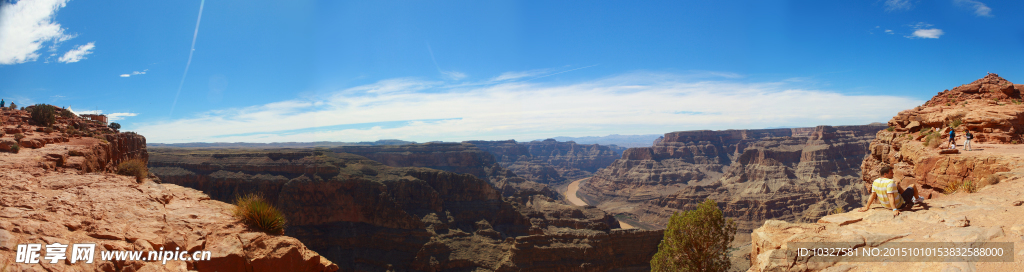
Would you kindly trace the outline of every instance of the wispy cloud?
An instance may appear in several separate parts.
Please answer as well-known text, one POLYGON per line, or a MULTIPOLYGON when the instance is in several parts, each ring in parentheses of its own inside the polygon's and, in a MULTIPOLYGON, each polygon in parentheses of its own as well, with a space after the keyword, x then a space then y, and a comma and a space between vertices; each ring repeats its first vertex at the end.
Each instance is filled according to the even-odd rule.
POLYGON ((148 69, 146 69, 142 71, 133 71, 132 73, 128 74, 121 74, 120 77, 129 77, 135 75, 143 75, 147 73, 148 69))
POLYGON ((887 29, 883 31, 887 34, 894 34, 894 31, 889 29, 887 29))
POLYGON ((503 73, 498 76, 491 79, 491 81, 501 81, 512 80, 531 77, 539 76, 544 74, 551 73, 552 69, 535 69, 537 70, 521 71, 507 72, 503 73))
POLYGON ((456 71, 443 71, 441 72, 445 77, 446 78, 452 80, 461 80, 467 77, 468 76, 464 73, 456 71))
POLYGON ((960 5, 967 5, 974 9, 974 13, 978 16, 987 17, 992 17, 991 13, 992 9, 985 4, 979 1, 973 0, 954 0, 954 2, 960 5))
POLYGON ((784 81, 753 83, 699 80, 688 75, 639 72, 571 84, 556 85, 524 82, 493 83, 470 87, 460 84, 410 79, 393 79, 342 90, 319 97, 300 98, 250 107, 216 110, 177 120, 146 124, 136 129, 152 141, 165 143, 203 141, 229 142, 358 141, 392 138, 424 142, 435 140, 446 141, 512 139, 536 139, 555 135, 584 136, 589 135, 662 133, 680 130, 762 128, 772 126, 800 126, 862 124, 889 119, 900 110, 924 103, 912 98, 882 95, 851 95, 825 90, 800 89, 784 81))
POLYGON ((8 65, 35 61, 40 56, 38 52, 42 47, 44 43, 51 42, 50 49, 54 52, 61 42, 74 38, 75 35, 66 34, 64 28, 54 20, 56 12, 61 8, 65 7, 67 0, 39 0, 35 1, 0 1, 0 65, 8 65))
POLYGON ((884 2, 885 10, 889 12, 896 11, 903 11, 912 9, 913 5, 909 0, 887 0, 884 2))
POLYGON ((72 63, 80 61, 87 58, 85 57, 91 53, 95 46, 93 41, 86 44, 78 46, 74 49, 67 51, 63 56, 58 59, 59 62, 68 63, 72 63))
POLYGON ((921 38, 938 39, 942 35, 944 35, 944 31, 940 29, 936 28, 931 28, 933 25, 921 22, 914 24, 908 26, 914 30, 911 35, 904 36, 904 37, 913 39, 917 38, 921 38))
POLYGON ((107 114, 106 116, 108 117, 108 121, 111 122, 122 120, 126 117, 133 117, 139 115, 136 113, 132 113, 126 112, 124 113, 115 113, 107 114))

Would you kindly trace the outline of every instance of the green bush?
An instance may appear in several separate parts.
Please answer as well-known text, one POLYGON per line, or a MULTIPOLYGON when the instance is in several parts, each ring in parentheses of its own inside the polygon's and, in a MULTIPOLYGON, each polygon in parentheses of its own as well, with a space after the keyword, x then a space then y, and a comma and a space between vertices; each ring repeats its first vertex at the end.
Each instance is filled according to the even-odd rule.
POLYGON ((894 131, 895 128, 893 126, 889 126, 886 130, 890 132, 894 131))
POLYGON ((121 126, 120 124, 115 122, 116 123, 111 123, 107 126, 110 128, 114 130, 118 130, 122 127, 121 126))
POLYGON ((721 211, 713 200, 709 199, 699 205, 696 210, 681 212, 675 212, 671 217, 663 238, 651 262, 652 271, 728 271, 731 265, 729 253, 731 244, 735 238, 736 224, 732 219, 726 219, 721 211))
POLYGON ((11 151, 12 153, 16 153, 16 154, 20 152, 20 145, 16 144, 15 145, 11 147, 11 151))
POLYGON ((962 124, 962 120, 958 118, 959 119, 954 119, 951 123, 951 128, 956 128, 962 124))
POLYGON ((37 124, 41 126, 52 126, 56 121, 56 116, 55 109, 53 106, 45 104, 37 104, 32 106, 30 110, 31 118, 37 124))
POLYGON ((248 194, 236 197, 234 203, 236 206, 234 212, 235 216, 251 228, 270 234, 283 234, 287 222, 283 214, 264 199, 261 195, 255 194, 248 194))
POLYGON ((148 169, 144 160, 140 159, 131 159, 121 162, 117 167, 117 173, 121 175, 130 176, 135 177, 137 182, 141 182, 148 174, 148 169))
POLYGON ((16 133, 14 136, 14 139, 18 142, 24 138, 26 137, 24 135, 20 133, 16 133))

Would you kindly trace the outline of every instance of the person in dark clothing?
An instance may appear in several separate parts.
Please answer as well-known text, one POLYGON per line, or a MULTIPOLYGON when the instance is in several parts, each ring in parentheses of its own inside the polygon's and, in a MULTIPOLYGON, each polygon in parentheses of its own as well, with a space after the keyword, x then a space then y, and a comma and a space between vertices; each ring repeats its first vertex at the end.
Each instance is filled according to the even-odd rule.
POLYGON ((955 141, 956 133, 955 135, 955 131, 951 126, 949 129, 949 141, 950 149, 956 149, 955 141))

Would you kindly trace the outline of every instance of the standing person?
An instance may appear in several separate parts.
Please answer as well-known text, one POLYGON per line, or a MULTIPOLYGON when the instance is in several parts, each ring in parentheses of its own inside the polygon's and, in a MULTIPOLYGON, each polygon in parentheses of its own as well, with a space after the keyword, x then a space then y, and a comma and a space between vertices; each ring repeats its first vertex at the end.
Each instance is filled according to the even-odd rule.
POLYGON ((4 107, 5 102, 4 101, 3 99, 0 99, 0 108, 4 107))
POLYGON ((949 141, 950 149, 956 149, 955 140, 955 136, 956 136, 954 128, 950 127, 949 130, 949 141))
POLYGON ((871 193, 867 205, 859 210, 861 212, 866 212, 877 198, 883 207, 892 209, 894 216, 900 215, 900 210, 909 210, 915 204, 923 202, 924 198, 920 196, 918 191, 913 183, 904 190, 892 179, 894 174, 891 166, 886 165, 881 168, 879 172, 883 177, 874 180, 872 184, 871 193))
POLYGON ((973 134, 969 131, 970 130, 965 128, 965 141, 963 147, 964 145, 965 150, 970 151, 971 151, 971 141, 973 138, 973 134))

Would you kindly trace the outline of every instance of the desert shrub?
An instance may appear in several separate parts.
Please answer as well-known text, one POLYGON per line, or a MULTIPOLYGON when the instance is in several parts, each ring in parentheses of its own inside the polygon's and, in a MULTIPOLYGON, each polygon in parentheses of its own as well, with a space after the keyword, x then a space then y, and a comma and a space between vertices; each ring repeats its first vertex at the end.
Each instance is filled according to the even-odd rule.
POLYGON ((1018 141, 1017 140, 1013 140, 1012 139, 1011 144, 1018 144, 1018 141))
POLYGON ((949 194, 953 194, 962 192, 969 193, 973 193, 977 191, 976 186, 971 180, 967 179, 963 180, 954 181, 947 183, 943 189, 944 193, 948 195, 949 194))
POLYGON ((941 141, 938 136, 938 133, 928 133, 923 144, 928 147, 935 148, 939 146, 941 142, 941 141))
POLYGON ((20 145, 16 144, 15 145, 11 147, 10 151, 13 153, 17 153, 16 154, 20 152, 20 145))
POLYGON ((26 137, 24 135, 20 133, 16 133, 14 136, 14 138, 15 140, 21 142, 19 141, 26 137))
POLYGON ((270 234, 283 234, 287 222, 283 214, 269 203, 268 203, 260 194, 248 194, 236 197, 234 203, 236 206, 234 212, 235 216, 251 228, 270 234))
POLYGON ((722 212, 713 200, 709 199, 699 205, 696 210, 673 213, 657 252, 651 261, 652 271, 727 271, 731 265, 729 253, 731 244, 735 238, 736 224, 732 219, 726 220, 722 212))
POLYGON ((120 124, 115 122, 116 123, 111 123, 107 126, 110 128, 114 130, 118 130, 122 127, 121 126, 120 124))
POLYGON ((140 159, 129 159, 118 164, 117 169, 117 173, 121 175, 130 176, 135 177, 137 182, 141 182, 148 174, 148 169, 144 160, 140 159))
POLYGON ((895 128, 893 126, 889 126, 886 130, 890 132, 894 131, 895 128))
POLYGON ((995 174, 991 174, 986 177, 985 184, 991 185, 996 184, 997 184, 1000 182, 999 178, 995 174))
POLYGON ((53 106, 45 104, 36 104, 30 108, 31 119, 39 125, 44 126, 52 126, 56 120, 56 116, 55 109, 53 106))
POLYGON ((71 111, 66 109, 62 109, 60 112, 60 116, 64 118, 69 119, 75 117, 75 116, 71 111))
POLYGON ((46 127, 44 130, 45 132, 49 134, 49 133, 53 133, 54 131, 55 130, 51 127, 46 127))
POLYGON ((70 128, 66 130, 66 133, 70 136, 77 136, 79 133, 78 129, 70 128))
POLYGON ((955 119, 951 122, 950 126, 955 129, 956 128, 962 124, 962 120, 958 118, 956 119, 955 119))
POLYGON ((836 207, 828 212, 828 215, 839 214, 843 213, 845 212, 843 208, 839 206, 836 207))
POLYGON ((946 106, 950 106, 952 104, 948 102, 947 101, 946 106))

